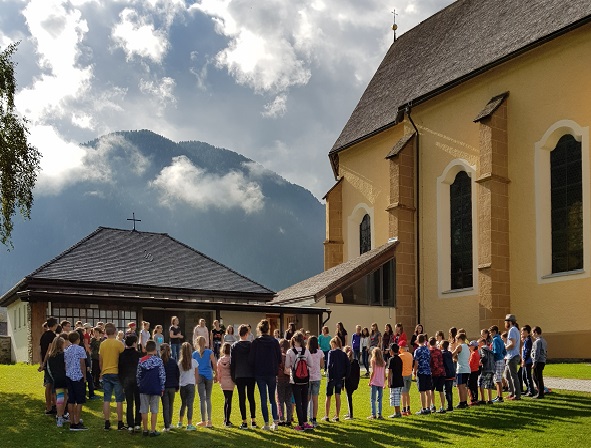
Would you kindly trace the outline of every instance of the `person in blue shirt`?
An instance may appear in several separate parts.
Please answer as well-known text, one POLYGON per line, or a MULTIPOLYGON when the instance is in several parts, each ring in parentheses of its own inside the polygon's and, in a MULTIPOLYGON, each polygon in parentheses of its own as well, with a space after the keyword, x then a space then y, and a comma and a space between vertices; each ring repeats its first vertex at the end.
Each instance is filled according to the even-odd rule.
POLYGON ((530 397, 533 397, 535 389, 533 384, 532 371, 532 366, 533 362, 531 356, 532 346, 533 342, 531 336, 531 327, 528 325, 524 325, 521 329, 521 339, 523 343, 522 348, 522 358, 521 365, 522 379, 525 384, 526 388, 525 394, 530 397))
POLYGON ((503 391, 502 384, 503 374, 505 367, 505 359, 504 359, 506 352, 505 346, 499 334, 498 326, 494 325, 488 329, 492 338, 492 350, 495 362, 495 368, 494 379, 497 391, 497 396, 492 402, 503 402, 503 391))
POLYGON ((212 413, 211 396, 213 384, 216 380, 217 374, 217 361, 212 350, 205 348, 206 344, 206 339, 202 336, 198 336, 197 341, 197 349, 193 353, 193 357, 199 365, 198 369, 199 375, 198 392, 200 400, 200 406, 202 421, 197 425, 212 428, 212 413))
POLYGON ((429 348, 425 345, 426 339, 425 335, 422 334, 417 337, 418 346, 413 355, 415 361, 414 372, 417 379, 417 384, 421 397, 421 403, 422 407, 421 411, 417 412, 417 415, 431 414, 431 398, 432 380, 430 362, 430 353, 429 348))

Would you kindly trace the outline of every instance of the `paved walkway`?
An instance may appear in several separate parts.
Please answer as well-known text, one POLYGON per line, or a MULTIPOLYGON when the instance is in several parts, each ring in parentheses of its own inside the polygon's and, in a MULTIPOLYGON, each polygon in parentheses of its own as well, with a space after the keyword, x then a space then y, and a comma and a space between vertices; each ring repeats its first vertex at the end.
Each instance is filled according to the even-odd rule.
POLYGON ((566 379, 558 377, 544 377, 544 382, 545 386, 551 389, 559 389, 575 391, 587 392, 591 392, 591 380, 566 379))

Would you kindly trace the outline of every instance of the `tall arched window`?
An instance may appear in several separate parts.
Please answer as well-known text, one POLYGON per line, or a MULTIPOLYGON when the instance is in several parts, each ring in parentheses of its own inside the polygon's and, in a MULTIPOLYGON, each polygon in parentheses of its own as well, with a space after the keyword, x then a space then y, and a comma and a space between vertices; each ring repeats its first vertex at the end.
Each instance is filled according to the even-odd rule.
POLYGON ((454 181, 450 186, 450 226, 451 270, 451 290, 457 289, 470 288, 473 286, 473 258, 472 235, 472 208, 471 181, 469 175, 464 171, 460 171, 456 176, 454 181))
POLYGON ((551 185, 551 218, 552 240, 552 273, 568 272, 574 270, 583 269, 583 205, 581 144, 571 135, 564 135, 558 141, 557 145, 550 155, 551 185))
POLYGON ((359 227, 360 243, 360 255, 371 250, 371 233, 370 216, 366 213, 363 218, 359 227))

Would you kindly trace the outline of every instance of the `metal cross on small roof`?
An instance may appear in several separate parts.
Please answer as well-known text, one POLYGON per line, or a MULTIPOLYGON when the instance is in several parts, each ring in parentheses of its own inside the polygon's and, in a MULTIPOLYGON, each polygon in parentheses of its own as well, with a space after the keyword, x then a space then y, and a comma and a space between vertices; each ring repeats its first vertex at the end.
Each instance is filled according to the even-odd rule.
POLYGON ((133 231, 136 231, 136 222, 141 222, 141 219, 137 219, 135 218, 135 214, 133 211, 132 216, 132 218, 127 218, 128 221, 133 221, 133 231))

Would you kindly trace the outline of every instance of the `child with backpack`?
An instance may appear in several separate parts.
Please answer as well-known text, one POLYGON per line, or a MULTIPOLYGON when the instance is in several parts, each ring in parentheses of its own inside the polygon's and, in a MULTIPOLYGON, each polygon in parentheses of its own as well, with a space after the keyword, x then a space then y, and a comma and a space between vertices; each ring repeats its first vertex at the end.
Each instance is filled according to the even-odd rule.
POLYGON ((286 355, 290 348, 290 342, 285 339, 281 339, 279 342, 282 353, 282 360, 279 366, 277 377, 277 407, 280 420, 278 425, 291 427, 293 418, 292 393, 292 387, 290 381, 290 374, 286 373, 286 355))
POLYGON ((298 421, 298 425, 293 428, 297 431, 311 430, 314 427, 307 422, 307 406, 308 402, 309 372, 308 366, 311 361, 309 351, 304 348, 304 335, 299 331, 294 334, 291 340, 292 349, 287 351, 285 363, 285 374, 290 374, 290 382, 292 389, 298 421))
POLYGON ((341 349, 341 339, 335 336, 330 342, 332 350, 329 352, 328 361, 328 379, 326 389, 325 415, 322 421, 329 421, 331 398, 334 392, 335 398, 336 414, 331 421, 338 422, 339 418, 341 403, 340 397, 341 391, 344 385, 344 379, 349 375, 350 369, 350 363, 348 357, 341 349))
POLYGON ((351 346, 345 346, 345 353, 346 353, 350 363, 350 369, 348 374, 345 379, 345 389, 347 394, 348 406, 348 413, 345 417, 345 420, 349 420, 353 419, 353 404, 352 397, 354 392, 358 387, 360 379, 360 367, 359 360, 355 356, 354 351, 351 346))

